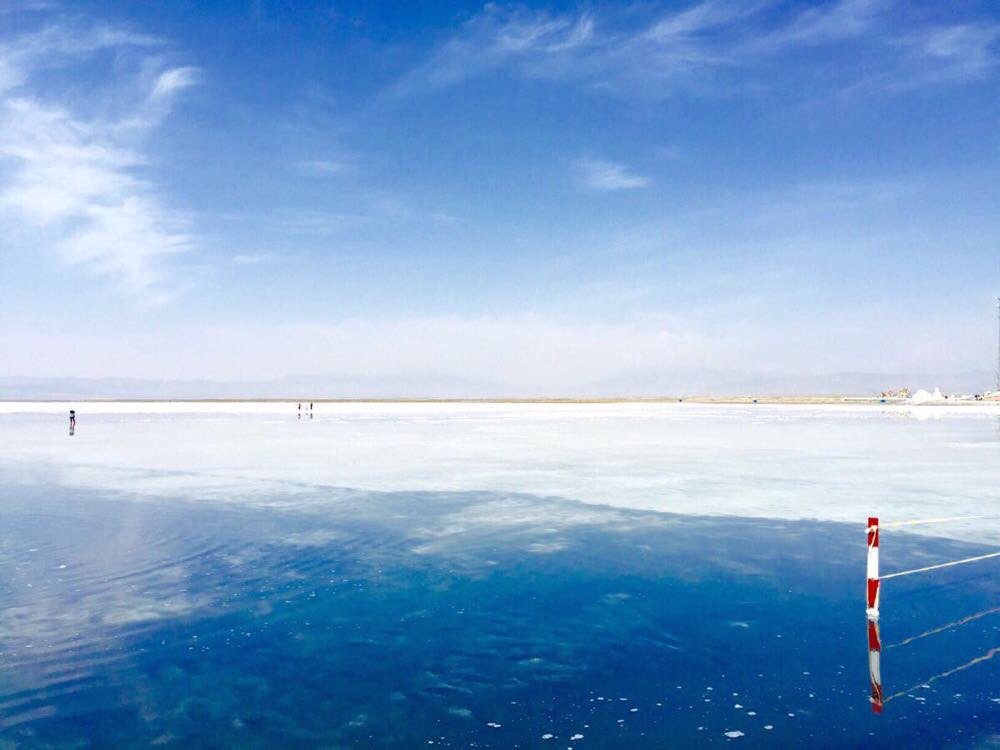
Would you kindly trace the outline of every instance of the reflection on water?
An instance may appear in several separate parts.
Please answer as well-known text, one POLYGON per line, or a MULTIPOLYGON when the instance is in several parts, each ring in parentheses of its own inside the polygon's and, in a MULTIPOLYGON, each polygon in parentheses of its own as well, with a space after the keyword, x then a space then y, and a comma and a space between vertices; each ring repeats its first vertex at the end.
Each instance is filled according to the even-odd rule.
POLYGON ((869 658, 869 675, 871 687, 871 699, 873 713, 882 713, 884 706, 881 672, 881 653, 882 649, 879 624, 877 619, 869 617, 867 623, 869 658))
MULTIPOLYGON (((252 747, 685 747, 740 740, 777 746, 838 746, 921 738, 918 744, 972 746, 991 736, 1000 712, 996 659, 968 663, 997 643, 997 618, 983 614, 998 601, 996 568, 948 569, 929 582, 900 579, 884 592, 881 635, 907 648, 888 647, 882 677, 893 700, 881 715, 872 715, 859 635, 866 550, 862 527, 823 523, 682 517, 515 494, 321 491, 284 509, 131 498, 104 492, 72 492, 38 484, 0 490, 0 597, 0 739, 21 747, 76 747, 84 736, 95 746, 252 747), (931 649, 914 636, 938 628, 931 649), (984 615, 958 626, 968 612, 984 615)), ((896 567, 967 555, 976 547, 899 535, 884 555, 896 567)))

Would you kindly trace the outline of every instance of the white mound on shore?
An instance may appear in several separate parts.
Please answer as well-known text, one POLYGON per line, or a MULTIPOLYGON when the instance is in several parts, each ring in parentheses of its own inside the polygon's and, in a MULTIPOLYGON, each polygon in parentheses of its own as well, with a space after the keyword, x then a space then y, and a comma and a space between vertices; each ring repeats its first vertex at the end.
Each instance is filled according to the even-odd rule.
POLYGON ((940 388, 935 388, 934 392, 931 393, 924 389, 917 390, 908 400, 910 403, 917 404, 944 402, 947 398, 941 393, 940 388))

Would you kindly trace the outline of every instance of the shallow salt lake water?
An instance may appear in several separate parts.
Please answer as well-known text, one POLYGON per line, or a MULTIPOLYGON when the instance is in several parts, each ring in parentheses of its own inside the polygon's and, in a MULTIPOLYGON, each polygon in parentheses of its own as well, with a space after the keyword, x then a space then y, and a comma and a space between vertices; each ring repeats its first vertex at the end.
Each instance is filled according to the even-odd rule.
POLYGON ((82 405, 76 435, 67 435, 63 404, 44 412, 9 409, 0 422, 0 747, 680 747, 729 745, 841 747, 905 742, 914 747, 985 747, 1000 742, 1000 611, 1000 560, 990 560, 884 582, 881 624, 884 709, 872 714, 864 610, 865 516, 877 512, 884 521, 978 514, 975 521, 882 531, 884 573, 1000 550, 1000 421, 987 412, 659 406, 318 406, 313 419, 298 420, 287 404, 199 413, 82 405))

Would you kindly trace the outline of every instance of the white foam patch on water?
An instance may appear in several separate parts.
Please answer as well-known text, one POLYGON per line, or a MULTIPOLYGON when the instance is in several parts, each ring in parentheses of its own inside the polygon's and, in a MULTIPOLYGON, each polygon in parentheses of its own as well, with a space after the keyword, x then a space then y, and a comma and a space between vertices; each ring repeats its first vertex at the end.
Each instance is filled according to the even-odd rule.
POLYGON ((726 737, 732 739, 739 738, 745 736, 743 732, 738 730, 734 730, 732 731, 727 731, 724 733, 726 737))
POLYGON ((554 542, 540 543, 534 543, 529 545, 527 549, 531 552, 537 554, 550 554, 561 551, 567 548, 568 544, 563 541, 552 541, 554 542))
MULTIPOLYGON (((316 404, 313 420, 297 420, 295 403, 166 404, 162 403, 22 404, 0 402, 0 468, 20 481, 55 480, 67 485, 155 495, 181 493, 218 501, 297 504, 318 486, 388 491, 430 490, 519 492, 664 512, 863 522, 872 513, 886 521, 992 514, 992 519, 884 530, 883 546, 893 534, 926 533, 994 543, 1000 528, 994 508, 1000 493, 1000 403, 964 407, 707 405, 689 404, 316 404), (77 435, 68 437, 68 408, 78 410, 77 435)), ((448 533, 482 521, 455 515, 448 533)), ((493 520, 515 526, 529 519, 507 518, 493 520)), ((542 555, 555 549, 543 546, 533 551, 542 555)))
POLYGON ((288 534, 281 537, 281 542, 287 545, 295 547, 324 547, 337 540, 342 539, 345 535, 341 532, 329 529, 318 529, 313 531, 288 534))

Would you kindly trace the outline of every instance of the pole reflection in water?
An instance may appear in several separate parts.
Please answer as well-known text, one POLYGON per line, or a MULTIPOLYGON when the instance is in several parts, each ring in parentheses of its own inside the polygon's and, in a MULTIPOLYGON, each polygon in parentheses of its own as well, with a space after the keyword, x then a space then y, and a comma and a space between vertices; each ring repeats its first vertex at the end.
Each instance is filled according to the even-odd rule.
POLYGON ((868 618, 867 623, 869 655, 869 669, 871 688, 871 695, 870 699, 873 713, 881 713, 884 705, 880 665, 881 642, 878 621, 868 618))
MULTIPOLYGON (((869 617, 867 623, 871 695, 870 700, 873 712, 881 713, 885 703, 911 693, 920 688, 926 688, 935 681, 948 677, 994 658, 1000 651, 1000 647, 991 648, 985 653, 957 666, 936 674, 912 686, 884 698, 880 669, 880 657, 882 649, 878 620, 869 617)), ((993 607, 907 638, 897 643, 890 644, 885 648, 890 649, 908 645, 916 641, 954 629, 993 614, 1000 612, 1000 607, 993 607)))

